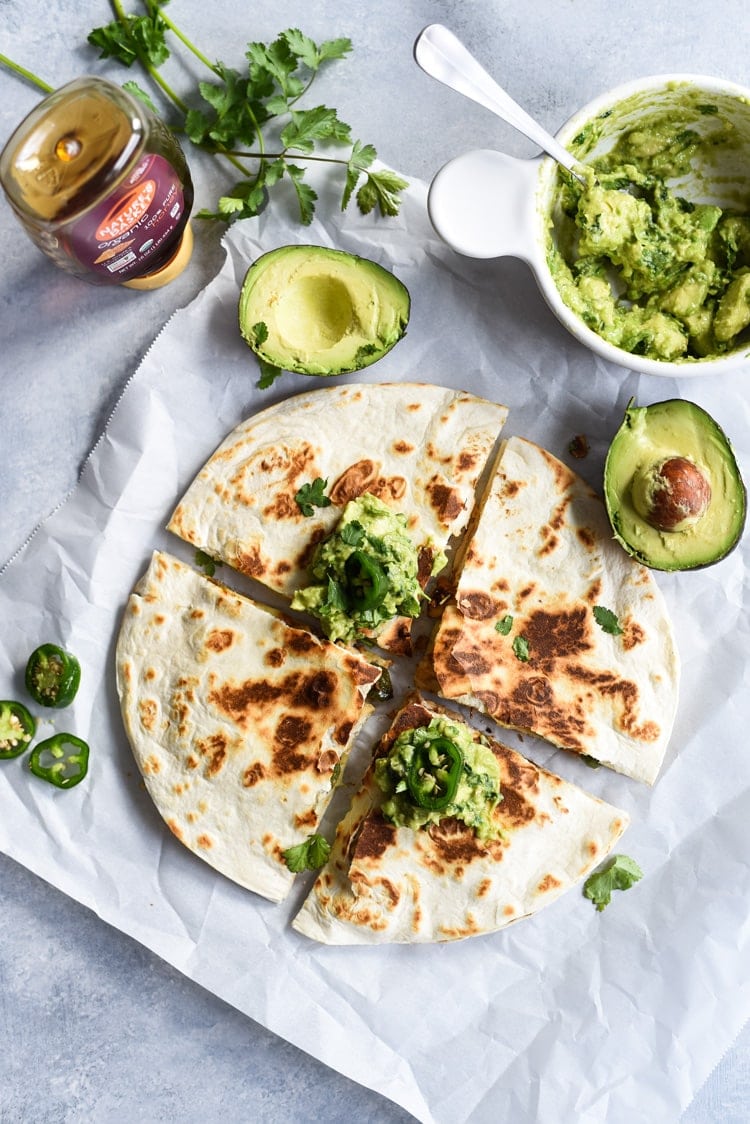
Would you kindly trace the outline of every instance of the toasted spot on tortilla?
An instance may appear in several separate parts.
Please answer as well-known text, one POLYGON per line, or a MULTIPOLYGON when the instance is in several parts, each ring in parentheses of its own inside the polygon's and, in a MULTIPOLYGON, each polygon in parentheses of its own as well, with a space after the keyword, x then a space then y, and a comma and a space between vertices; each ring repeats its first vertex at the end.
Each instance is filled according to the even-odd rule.
POLYGON ((167 825, 172 833, 181 841, 183 841, 183 833, 181 828, 179 824, 172 818, 166 820, 167 825))
POLYGON ((560 887, 563 884, 551 874, 546 874, 537 887, 538 892, 545 893, 560 887))
POLYGON ((329 749, 322 752, 317 762, 317 771, 321 773, 327 773, 332 772, 340 760, 339 756, 334 749, 329 749))
POLYGON ((148 668, 145 672, 145 677, 147 680, 152 681, 156 679, 158 675, 158 671, 154 668, 148 668))
POLYGON ((429 501, 441 523, 448 525, 452 522, 463 512, 464 504, 459 491, 446 484, 437 477, 433 477, 428 484, 426 490, 429 501))
POLYGON ((630 650, 646 640, 645 630, 636 622, 631 619, 627 619, 624 625, 623 634, 620 639, 623 646, 626 650, 630 650))
POLYGON ((393 443, 392 447, 396 453, 404 455, 415 451, 415 446, 404 440, 398 440, 393 443))
POLYGON ((212 651, 217 652, 221 652, 229 648, 234 641, 235 636, 231 629, 214 629, 209 634, 206 640, 206 647, 212 651))
POLYGON ((485 620, 496 614, 495 599, 488 593, 477 590, 461 592, 458 602, 458 607, 463 616, 472 619, 485 620))
POLYGON ((156 701, 152 699, 142 699, 139 703, 139 712, 141 724, 145 730, 153 731, 156 725, 158 710, 158 705, 156 701))
POLYGON ((522 631, 528 642, 530 651, 534 660, 542 661, 576 657, 594 647, 587 609, 584 605, 567 610, 563 609, 556 612, 541 609, 533 611, 523 626, 522 631))
POLYGON ((394 845, 397 837, 397 828, 385 820, 380 813, 376 812, 366 819, 356 840, 353 853, 357 860, 367 859, 376 860, 382 856, 389 848, 394 845))
POLYGON ((492 880, 489 878, 484 878, 477 887, 476 892, 477 897, 481 898, 486 896, 490 891, 492 887, 492 880))
POLYGON ((260 762, 255 762, 243 771, 242 783, 244 787, 252 787, 265 778, 265 766, 260 762))
POLYGON ((339 476, 330 489, 329 497, 335 506, 344 506, 349 502, 368 490, 371 485, 377 480, 381 464, 369 458, 363 458, 346 468, 339 476))
POLYGON ((369 492, 379 498, 385 503, 400 501, 406 493, 408 485, 404 477, 400 476, 394 476, 388 477, 380 476, 371 485, 368 489, 369 492))
POLYGON ((196 748, 203 757, 208 759, 205 772, 207 776, 216 776, 222 768, 227 755, 228 742, 226 736, 219 732, 196 742, 196 748))
POLYGON ((284 649, 280 648, 273 648, 266 653, 264 657, 264 662, 270 666, 276 668, 281 667, 286 661, 287 655, 284 649))
POLYGON ((587 550, 591 551, 595 549, 597 545, 597 540, 595 535, 590 528, 582 526, 582 527, 577 528, 576 533, 578 538, 581 543, 587 550))
POLYGON ((317 826, 318 818, 315 810, 311 808, 303 814, 296 814, 294 818, 294 826, 300 830, 308 828, 313 828, 317 826))
POLYGON ((158 758, 154 755, 151 755, 145 759, 143 763, 142 770, 146 775, 158 774, 161 770, 161 765, 158 758))
POLYGON ((351 735, 354 723, 350 721, 345 721, 338 726, 334 732, 334 739, 338 744, 343 745, 347 744, 351 735))
POLYGON ((242 573, 248 576, 256 578, 261 578, 264 574, 266 569, 261 556, 260 549, 257 547, 252 547, 237 555, 235 562, 236 568, 242 573))
POLYGON ((204 833, 197 837, 196 841, 197 845, 203 849, 209 849, 213 846, 213 842, 210 836, 204 833))

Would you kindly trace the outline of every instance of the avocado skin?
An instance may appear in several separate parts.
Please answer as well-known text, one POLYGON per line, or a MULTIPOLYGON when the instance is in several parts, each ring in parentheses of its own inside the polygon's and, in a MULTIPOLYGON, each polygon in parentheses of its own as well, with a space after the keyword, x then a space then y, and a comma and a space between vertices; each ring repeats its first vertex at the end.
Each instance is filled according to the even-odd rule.
POLYGON ((649 568, 665 571, 695 570, 714 564, 727 556, 740 541, 746 521, 747 493, 729 439, 715 420, 695 403, 679 399, 673 399, 638 408, 631 399, 621 424, 610 445, 604 467, 604 495, 607 512, 615 538, 631 556, 649 568), (668 456, 688 456, 705 471, 712 488, 712 497, 706 515, 689 531, 658 532, 635 509, 630 499, 634 469, 640 464, 655 464, 668 456), (669 443, 664 443, 665 430, 670 430, 669 443))
POLYGON ((250 266, 242 284, 239 301, 239 322, 241 335, 262 362, 277 368, 307 375, 330 376, 357 371, 379 360, 405 335, 410 313, 410 295, 403 283, 381 265, 358 255, 315 245, 291 245, 279 247, 262 255, 250 266))

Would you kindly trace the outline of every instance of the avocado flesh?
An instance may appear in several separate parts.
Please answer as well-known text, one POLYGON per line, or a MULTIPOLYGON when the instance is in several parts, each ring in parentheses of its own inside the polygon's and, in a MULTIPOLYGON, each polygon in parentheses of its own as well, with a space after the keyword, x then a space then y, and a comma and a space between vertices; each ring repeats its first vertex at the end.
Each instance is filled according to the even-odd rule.
POLYGON ((282 246, 259 257, 248 270, 240 292, 239 313, 241 335, 262 361, 280 369, 311 375, 333 375, 354 371, 370 365, 387 353, 405 334, 411 308, 408 290, 394 275, 375 262, 341 251, 310 245, 282 246))
POLYGON ((607 511, 616 538, 630 554, 650 568, 673 571, 694 569, 715 563, 727 555, 739 541, 744 527, 746 511, 746 491, 729 441, 714 419, 695 403, 675 399, 639 408, 629 404, 623 421, 609 448, 604 469, 604 488, 607 511), (638 511, 633 501, 633 482, 670 457, 685 457, 700 469, 711 489, 711 498, 705 513, 693 524, 674 531, 662 531, 652 526, 638 511))

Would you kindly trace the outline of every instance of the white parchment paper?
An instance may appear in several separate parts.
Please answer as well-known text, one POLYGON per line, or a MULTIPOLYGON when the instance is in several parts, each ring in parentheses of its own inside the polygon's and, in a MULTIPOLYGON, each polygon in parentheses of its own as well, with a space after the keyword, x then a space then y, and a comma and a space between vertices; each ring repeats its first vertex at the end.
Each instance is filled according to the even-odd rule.
MULTIPOLYGON (((90 776, 76 789, 59 793, 29 775, 22 758, 0 767, 0 845, 3 851, 147 946, 194 980, 332 1067, 391 1098, 424 1122, 616 1122, 638 1119, 676 1119, 750 1016, 749 836, 750 620, 747 575, 748 540, 722 563, 701 572, 658 578, 673 616, 683 663, 682 703, 662 773, 653 789, 585 765, 530 738, 503 737, 532 758, 629 811, 633 822, 620 847, 642 864, 646 877, 599 914, 576 888, 537 916, 497 934, 452 945, 366 949, 321 947, 292 932, 288 924, 309 884, 303 876, 288 902, 275 906, 235 886, 181 847, 162 823, 144 791, 121 726, 112 657, 122 606, 156 546, 191 560, 191 552, 163 529, 182 490, 229 430, 256 409, 324 382, 286 374, 267 391, 257 390, 258 369, 236 326, 239 285, 249 262, 261 252, 289 242, 311 242, 361 253, 390 267, 412 291, 412 316, 407 337, 369 372, 335 381, 426 380, 474 391, 511 407, 507 430, 540 442, 599 487, 604 453, 632 395, 641 405, 671 397, 689 397, 711 412, 732 438, 745 478, 750 479, 750 370, 717 381, 645 379, 601 363, 568 336, 547 310, 526 267, 516 261, 476 262, 458 257, 439 242, 426 219, 426 185, 413 183, 399 218, 385 221, 339 210, 323 186, 317 220, 306 230, 277 207, 227 234, 225 268, 194 302, 172 318, 136 371, 69 501, 42 526, 0 577, 0 697, 24 698, 22 675, 28 653, 42 641, 56 640, 77 653, 85 670, 75 705, 54 717, 56 726, 86 737, 92 746, 90 776), (566 448, 575 434, 586 434, 592 450, 584 461, 571 461, 566 448)), ((239 578, 224 570, 218 576, 242 589, 239 578)))

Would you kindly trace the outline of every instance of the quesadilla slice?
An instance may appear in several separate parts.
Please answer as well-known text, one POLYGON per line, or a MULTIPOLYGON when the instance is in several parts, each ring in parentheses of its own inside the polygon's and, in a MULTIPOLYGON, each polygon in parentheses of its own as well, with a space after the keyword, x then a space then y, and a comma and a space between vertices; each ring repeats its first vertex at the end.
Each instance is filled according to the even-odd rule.
POLYGON ((360 656, 290 625, 283 617, 226 588, 165 553, 156 552, 126 605, 116 649, 117 684, 126 732, 149 795, 174 835, 199 857, 235 882, 275 902, 284 898, 294 879, 284 860, 284 851, 305 841, 315 830, 330 800, 347 754, 370 708, 365 695, 381 672, 360 656))
MULTIPOLYGON (((193 480, 170 519, 168 529, 196 547, 289 599, 318 580, 310 571, 316 549, 333 534, 348 504, 367 494, 400 519, 414 555, 414 565, 423 587, 446 560, 445 553, 452 539, 464 531, 474 507, 476 486, 507 415, 507 408, 467 393, 429 384, 397 383, 346 385, 304 393, 249 418, 231 432, 193 480)), ((392 652, 409 652, 411 617, 395 610, 392 619, 377 622, 364 635, 392 652)))
POLYGON ((537 735, 559 747, 591 758, 633 778, 652 784, 658 774, 673 725, 678 695, 679 659, 665 602, 650 571, 629 557, 612 538, 603 502, 579 476, 541 447, 514 436, 504 443, 496 472, 472 534, 467 537, 454 598, 447 605, 417 675, 417 686, 483 711, 501 725, 537 735))
POLYGON ((628 825, 628 815, 532 763, 516 752, 481 734, 452 712, 415 694, 402 708, 381 741, 349 811, 339 825, 329 859, 292 924, 298 932, 327 944, 417 943, 447 941, 494 932, 539 910, 584 878, 601 862, 628 825))

